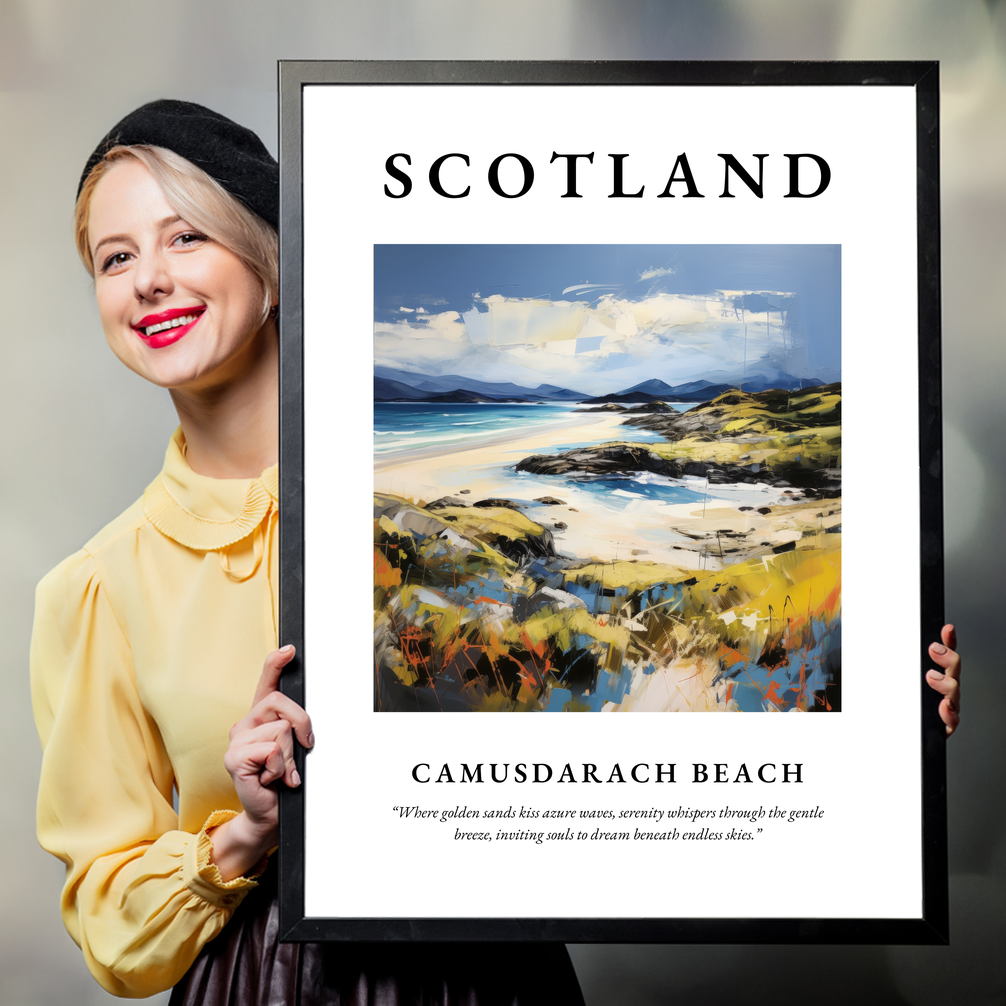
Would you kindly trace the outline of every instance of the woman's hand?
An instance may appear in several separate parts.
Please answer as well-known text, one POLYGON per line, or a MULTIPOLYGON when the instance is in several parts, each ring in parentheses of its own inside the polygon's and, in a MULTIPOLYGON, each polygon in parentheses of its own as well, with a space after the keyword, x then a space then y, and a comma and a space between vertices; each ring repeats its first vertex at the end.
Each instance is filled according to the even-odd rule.
POLYGON ((313 747, 314 741, 310 718, 303 708, 278 690, 278 682, 283 669, 296 654, 293 645, 269 653, 266 659, 250 712, 231 728, 229 746, 223 762, 230 774, 243 809, 242 813, 209 833, 213 848, 211 857, 225 881, 244 874, 254 867, 278 841, 278 792, 273 784, 282 779, 288 787, 297 788, 301 781, 294 762, 293 735, 306 747, 313 747))
POLYGON ((960 717, 960 685, 961 659, 957 651, 957 640, 954 626, 949 624, 944 626, 941 632, 941 643, 932 643, 929 648, 929 655, 944 671, 930 669, 927 673, 927 683, 936 691, 944 696, 939 706, 939 714, 946 727, 946 736, 950 736, 958 726, 960 717))

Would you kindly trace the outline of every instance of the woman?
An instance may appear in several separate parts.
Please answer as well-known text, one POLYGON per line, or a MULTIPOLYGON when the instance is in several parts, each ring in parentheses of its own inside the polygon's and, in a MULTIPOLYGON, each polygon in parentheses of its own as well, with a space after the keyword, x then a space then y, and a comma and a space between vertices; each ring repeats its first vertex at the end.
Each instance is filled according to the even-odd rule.
POLYGON ((137 110, 114 127, 87 162, 77 197, 77 250, 92 275, 105 338, 126 367, 170 392, 181 423, 169 445, 163 470, 137 502, 46 577, 39 586, 32 649, 33 703, 44 752, 38 809, 39 839, 66 867, 62 917, 100 985, 118 996, 147 996, 175 985, 172 1003, 340 1003, 374 998, 393 1003, 583 1003, 569 959, 562 946, 279 945, 270 852, 277 843, 277 785, 299 786, 292 744, 314 744, 307 713, 277 690, 279 675, 294 654, 291 646, 276 650, 278 388, 277 271, 278 172, 276 164, 254 133, 198 105, 160 100, 137 110))

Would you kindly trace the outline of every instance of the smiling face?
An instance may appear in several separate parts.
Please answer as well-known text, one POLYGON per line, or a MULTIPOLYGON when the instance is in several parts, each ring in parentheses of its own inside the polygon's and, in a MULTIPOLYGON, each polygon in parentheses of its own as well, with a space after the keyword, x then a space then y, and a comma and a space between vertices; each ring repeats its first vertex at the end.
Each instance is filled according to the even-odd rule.
POLYGON ((232 251, 190 226, 174 212, 150 171, 136 159, 125 158, 112 164, 94 187, 89 208, 87 238, 93 260, 97 301, 107 342, 121 361, 136 373, 161 387, 198 392, 238 379, 260 354, 262 340, 276 337, 273 324, 262 325, 263 286, 254 272, 232 251))

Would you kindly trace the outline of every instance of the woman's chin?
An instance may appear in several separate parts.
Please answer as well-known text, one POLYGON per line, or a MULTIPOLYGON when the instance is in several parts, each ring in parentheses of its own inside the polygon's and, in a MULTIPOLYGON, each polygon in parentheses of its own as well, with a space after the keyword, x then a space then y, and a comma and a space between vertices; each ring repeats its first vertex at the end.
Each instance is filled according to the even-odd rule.
POLYGON ((167 357, 153 360, 148 358, 136 360, 123 361, 132 371, 152 384, 167 390, 184 390, 188 388, 197 388, 208 383, 212 384, 212 372, 218 368, 199 361, 185 358, 181 353, 171 358, 167 357))
POLYGON ((195 337, 195 332, 163 347, 109 339, 110 346, 117 357, 133 372, 153 384, 171 391, 218 394, 223 386, 240 382, 268 354, 262 347, 268 345, 275 350, 276 336, 274 325, 268 324, 232 340, 195 337))

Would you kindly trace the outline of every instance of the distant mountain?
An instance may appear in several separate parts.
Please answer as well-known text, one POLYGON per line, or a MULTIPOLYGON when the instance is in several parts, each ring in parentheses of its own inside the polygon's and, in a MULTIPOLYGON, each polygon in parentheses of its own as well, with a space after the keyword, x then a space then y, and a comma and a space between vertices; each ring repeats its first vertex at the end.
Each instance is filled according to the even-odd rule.
POLYGON ((819 386, 825 382, 816 379, 795 377, 782 373, 774 378, 767 378, 761 375, 752 375, 740 382, 714 383, 704 380, 696 381, 676 386, 671 386, 655 378, 621 392, 587 399, 585 404, 598 405, 608 403, 646 403, 654 401, 699 402, 708 401, 727 391, 740 387, 751 393, 774 389, 790 391, 819 386))
POLYGON ((583 401, 586 396, 581 392, 544 384, 532 389, 509 383, 485 382, 459 375, 424 375, 382 367, 375 367, 375 401, 414 400, 418 401, 437 400, 472 401, 477 400, 541 402, 548 401, 583 401), (457 394, 468 393, 476 397, 468 398, 442 399, 436 396, 457 394))
POLYGON ((511 404, 515 403, 522 404, 527 403, 528 399, 509 397, 490 397, 476 393, 463 390, 456 390, 450 392, 432 395, 421 401, 432 403, 488 403, 511 404))
POLYGON ((623 403, 646 403, 657 400, 670 401, 707 401, 734 386, 729 384, 712 384, 707 381, 692 382, 678 386, 671 386, 660 380, 652 379, 624 391, 589 399, 586 404, 623 403))
POLYGON ((566 389, 551 385, 541 384, 533 392, 553 400, 580 401, 584 400, 584 393, 570 389, 566 389))
POLYGON ((773 389, 798 390, 826 383, 815 378, 799 378, 782 372, 769 377, 762 374, 750 374, 742 382, 734 381, 723 371, 712 373, 719 381, 701 379, 673 386, 659 379, 651 379, 619 392, 591 398, 581 392, 544 383, 533 389, 506 382, 487 382, 460 375, 427 375, 378 366, 374 378, 374 401, 379 402, 428 401, 437 402, 582 402, 589 405, 602 405, 610 403, 643 404, 654 401, 705 402, 726 391, 739 387, 751 393, 773 389))
POLYGON ((705 380, 699 380, 680 385, 675 386, 675 392, 679 394, 685 394, 693 392, 701 391, 713 386, 716 382, 705 380))
POLYGON ((397 381, 374 377, 374 401, 422 400, 428 397, 427 393, 421 391, 397 381))
POLYGON ((652 379, 634 386, 622 394, 643 394, 648 395, 652 398, 660 397, 673 392, 675 389, 659 379, 652 379))

